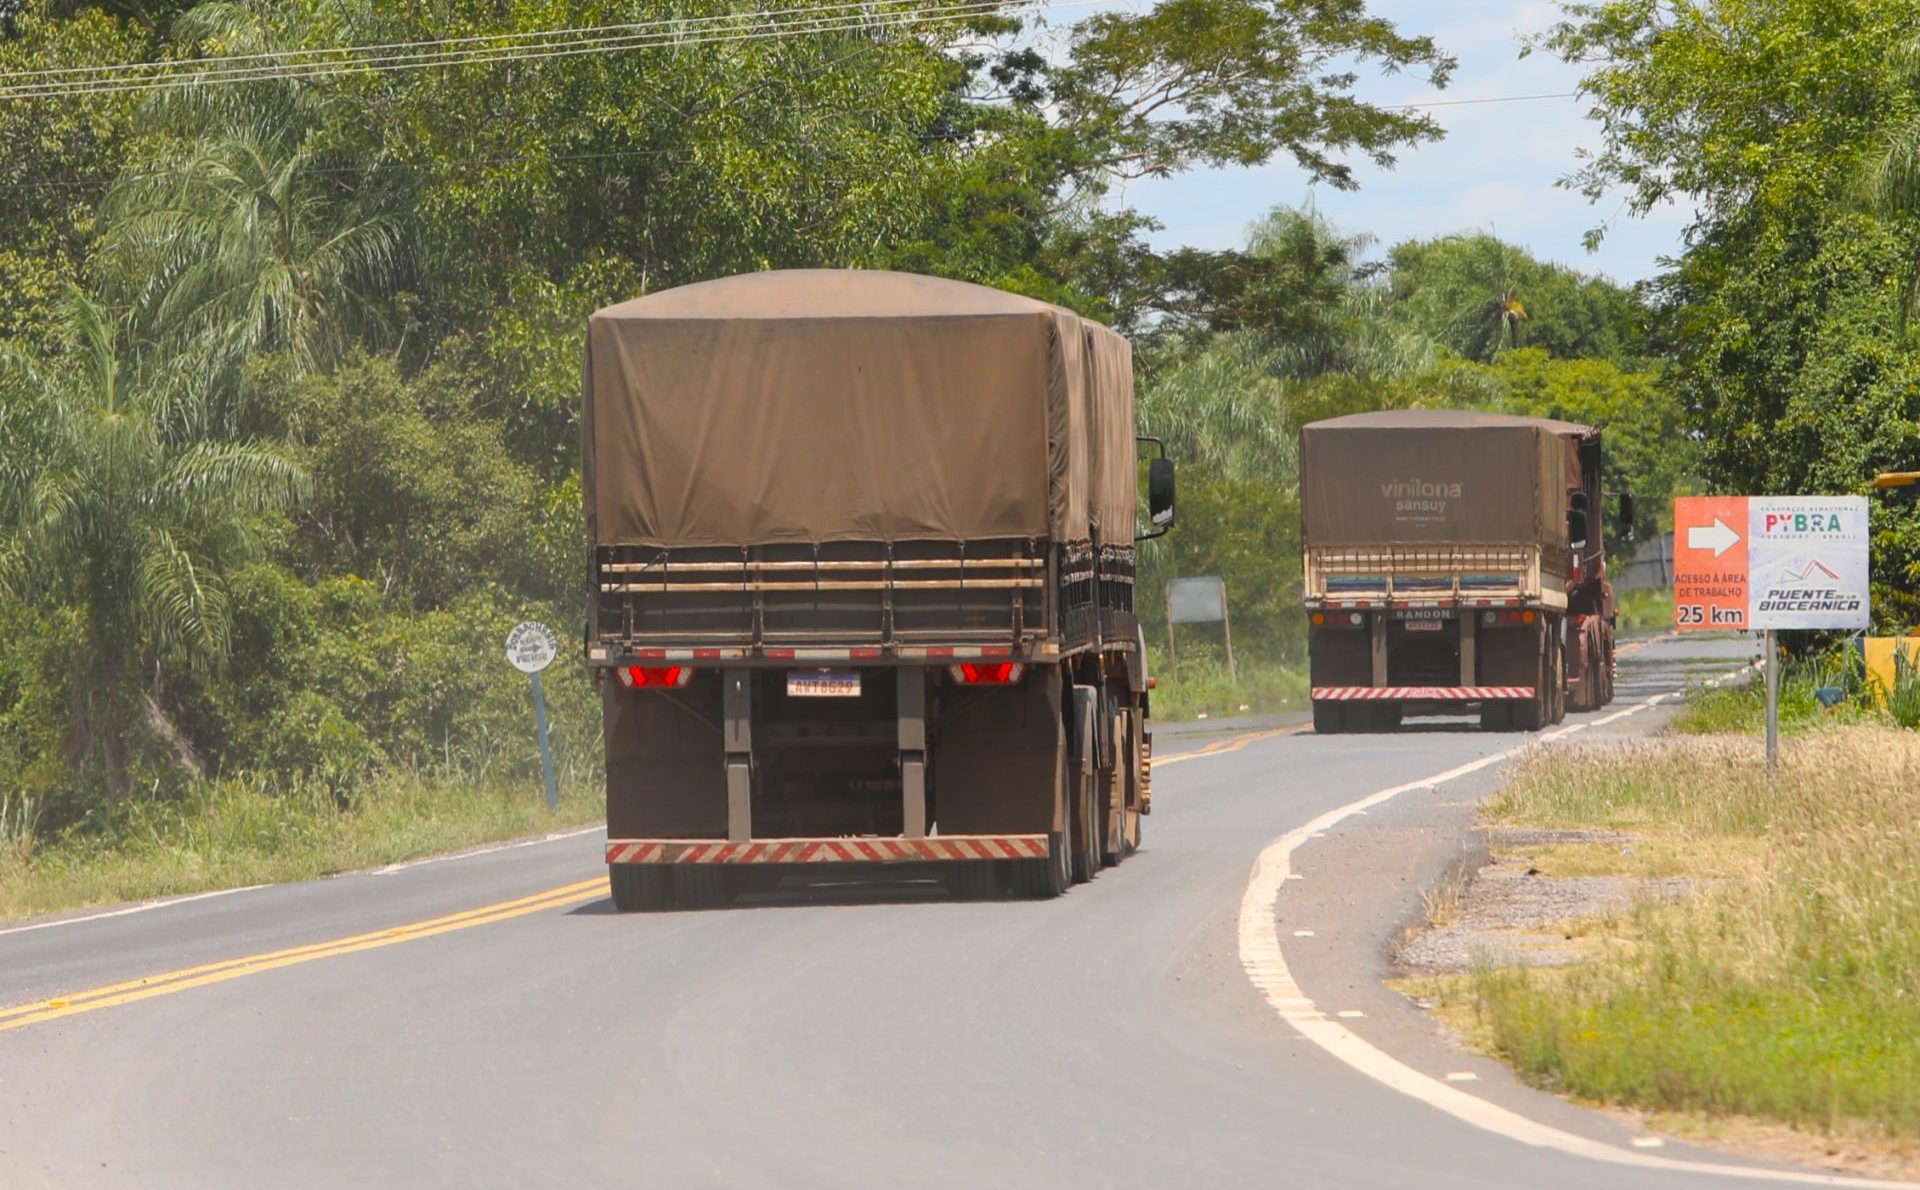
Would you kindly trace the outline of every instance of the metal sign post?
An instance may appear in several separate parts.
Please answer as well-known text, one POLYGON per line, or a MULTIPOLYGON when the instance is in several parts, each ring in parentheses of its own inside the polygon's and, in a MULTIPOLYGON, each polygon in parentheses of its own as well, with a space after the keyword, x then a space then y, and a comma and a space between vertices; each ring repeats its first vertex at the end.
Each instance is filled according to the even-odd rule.
POLYGON ((1766 718, 1765 741, 1766 768, 1768 773, 1770 788, 1777 771, 1778 741, 1778 717, 1779 667, 1778 650, 1773 629, 1766 629, 1763 634, 1763 645, 1765 652, 1766 718))
POLYGON ((548 721, 542 681, 540 674, 556 658, 558 651, 558 637, 551 628, 540 622, 526 621, 516 626, 507 636, 506 651, 510 663, 530 677, 535 708, 537 736, 547 802, 550 812, 557 811, 557 792, 550 745, 548 721))

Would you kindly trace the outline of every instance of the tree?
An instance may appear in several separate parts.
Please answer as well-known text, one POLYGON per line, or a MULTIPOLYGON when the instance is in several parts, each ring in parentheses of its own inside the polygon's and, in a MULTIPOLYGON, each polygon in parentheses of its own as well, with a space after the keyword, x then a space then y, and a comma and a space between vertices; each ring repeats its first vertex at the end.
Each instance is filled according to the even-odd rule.
POLYGON ((143 726, 189 771, 198 765, 191 744, 174 727, 164 705, 168 670, 217 667, 225 658, 229 632, 223 570, 238 560, 262 555, 283 523, 278 517, 303 491, 305 477, 284 455, 265 443, 221 437, 209 416, 209 390, 195 370, 127 355, 110 310, 76 292, 62 311, 66 353, 45 361, 10 348, 0 369, 0 588, 13 599, 52 598, 76 610, 85 647, 76 657, 66 749, 70 760, 104 776, 116 797, 130 789, 131 739, 143 726))
MULTIPOLYGON (((1660 382, 1685 411, 1701 442, 1703 478, 1712 489, 1772 494, 1860 491, 1875 471, 1909 463, 1920 451, 1920 360, 1902 334, 1902 287, 1920 243, 1909 215, 1868 210, 1860 201, 1860 179, 1887 150, 1889 131, 1911 123, 1920 100, 1887 50, 1920 34, 1920 4, 1912 0, 1788 0, 1759 7, 1734 0, 1610 0, 1573 6, 1542 44, 1589 69, 1583 83, 1601 123, 1603 143, 1573 182, 1595 198, 1620 189, 1630 211, 1683 197, 1699 211, 1682 258, 1653 288, 1652 342, 1670 359, 1660 382)), ((1876 609, 1890 624, 1920 619, 1920 514, 1880 501, 1874 511, 1876 609)))
MULTIPOLYGON (((8 296, 0 306, 0 341, 28 339, 39 345, 55 332, 61 297, 84 277, 84 266, 98 234, 98 201, 127 153, 127 128, 134 103, 129 96, 76 96, 56 98, 16 98, 0 102, 0 202, 7 214, 0 222, 0 291, 8 296)), ((65 19, 54 14, 55 5, 43 2, 23 5, 0 34, 0 73, 58 69, 124 62, 142 57, 145 48, 130 29, 97 10, 65 19)))
POLYGON ((1631 291, 1562 266, 1540 261, 1522 249, 1482 232, 1399 243, 1388 256, 1391 289, 1397 310, 1409 325, 1462 358, 1490 363, 1500 352, 1523 346, 1540 348, 1559 358, 1594 357, 1626 362, 1645 353, 1640 324, 1643 315, 1631 291))
MULTIPOLYGON (((138 171, 124 175, 107 196, 100 270, 114 293, 134 309, 136 331, 174 351, 195 351, 217 366, 283 350, 303 373, 328 368, 355 342, 377 339, 403 264, 404 245, 394 192, 381 170, 341 149, 341 133, 355 118, 342 101, 300 82, 272 81, 161 91, 142 112, 142 129, 154 146, 138 171)), ((227 50, 254 51, 277 44, 245 8, 209 2, 176 20, 176 35, 190 45, 210 43, 227 50)))

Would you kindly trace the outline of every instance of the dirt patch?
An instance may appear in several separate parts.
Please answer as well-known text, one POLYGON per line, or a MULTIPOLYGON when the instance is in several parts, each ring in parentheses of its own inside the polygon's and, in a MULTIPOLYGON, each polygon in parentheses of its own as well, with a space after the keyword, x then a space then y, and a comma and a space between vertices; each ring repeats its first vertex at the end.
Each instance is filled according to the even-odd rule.
POLYGON ((1644 879, 1618 876, 1556 876, 1547 873, 1536 860, 1543 849, 1573 844, 1633 847, 1635 837, 1612 831, 1513 829, 1498 828, 1487 831, 1488 853, 1495 857, 1455 886, 1438 889, 1427 897, 1428 922, 1403 941, 1393 956, 1406 975, 1460 974, 1480 965, 1558 966, 1591 958, 1581 944, 1581 922, 1626 912, 1637 900, 1678 901, 1691 894, 1697 882, 1691 878, 1644 879))

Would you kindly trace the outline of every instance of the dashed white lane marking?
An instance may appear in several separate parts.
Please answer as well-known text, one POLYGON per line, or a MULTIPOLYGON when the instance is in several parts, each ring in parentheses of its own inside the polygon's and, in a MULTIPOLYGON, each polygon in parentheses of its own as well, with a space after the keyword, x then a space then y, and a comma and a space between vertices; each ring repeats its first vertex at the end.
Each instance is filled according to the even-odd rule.
POLYGON ((1646 1149, 1664 1147, 1664 1140, 1657 1137, 1643 1136, 1631 1138, 1630 1143, 1633 1147, 1646 1149))
MULTIPOLYGON (((1650 709, 1680 696, 1677 691, 1654 695, 1602 720, 1572 725, 1430 777, 1385 789, 1323 814, 1274 840, 1256 858, 1238 913, 1238 952, 1248 977, 1283 1021, 1323 1050, 1368 1077, 1469 1124, 1519 1142, 1604 1162, 1645 1169, 1807 1185, 1870 1187, 1874 1190, 1914 1190, 1911 1183, 1673 1159, 1622 1148, 1542 1124, 1411 1068, 1351 1032, 1345 1025, 1323 1013, 1296 983, 1281 951, 1274 906, 1294 853, 1305 841, 1354 814, 1414 790, 1436 787, 1508 760, 1539 742, 1549 742, 1650 709)), ((1717 680, 1715 686, 1750 671, 1748 667, 1717 680)))
POLYGON ((1477 1073, 1471 1072, 1449 1072, 1444 1077, 1446 1082, 1459 1082, 1478 1081, 1478 1077, 1477 1073))
POLYGON ((1360 1019, 1365 1017, 1364 1011, 1360 1010, 1341 1010, 1336 1014, 1343 1019, 1360 1019))
POLYGON ((1312 929, 1293 930, 1293 936, 1303 938, 1316 936, 1312 929))

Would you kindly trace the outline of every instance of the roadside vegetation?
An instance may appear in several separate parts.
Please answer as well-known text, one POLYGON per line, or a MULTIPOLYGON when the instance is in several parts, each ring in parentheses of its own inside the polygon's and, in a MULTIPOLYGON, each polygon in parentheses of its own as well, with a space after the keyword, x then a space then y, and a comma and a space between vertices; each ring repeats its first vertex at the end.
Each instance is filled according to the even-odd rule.
POLYGON ((1674 608, 1672 589, 1668 587, 1624 590, 1616 588, 1617 623, 1616 628, 1618 638, 1624 640, 1629 637, 1649 636, 1668 630, 1673 626, 1674 608))
MULTIPOLYGON (((169 836, 141 815, 193 815, 237 788, 296 804, 319 788, 350 809, 424 782, 450 795, 396 801, 445 813, 459 792, 532 782, 525 682, 499 660, 506 628, 536 616, 574 640, 584 615, 576 376, 586 313, 667 286, 766 267, 894 267, 994 285, 1075 307, 1134 338, 1141 430, 1163 436, 1181 465, 1180 527, 1141 550, 1137 599, 1149 642, 1163 640, 1166 580, 1219 573, 1229 585, 1240 683, 1197 665, 1158 701, 1172 715, 1286 709, 1300 661, 1297 433, 1308 420, 1380 408, 1465 407, 1606 423, 1614 486, 1638 496, 1641 540, 1652 540, 1676 491, 1843 492, 1920 455, 1920 357, 1908 332, 1920 214, 1909 146, 1920 114, 1911 55, 1885 52, 1920 35, 1920 0, 1794 0, 1764 12, 1709 0, 1710 18, 1649 39, 1641 0, 1571 6, 1535 48, 1588 64, 1597 151, 1575 183, 1637 213, 1678 198, 1700 214, 1672 267, 1635 289, 1535 256, 1478 228, 1416 241, 1335 226, 1310 207, 1275 209, 1230 250, 1157 249, 1151 214, 1125 205, 1125 180, 1230 164, 1295 163, 1317 184, 1350 188, 1358 158, 1384 166, 1442 135, 1430 115, 1364 103, 1335 61, 1447 83, 1448 48, 1349 5, 1166 2, 1049 27, 1012 8, 889 25, 890 4, 827 29, 386 72, 337 70, 152 90, 36 84, 0 103, 0 289, 0 807, 8 851, 24 882, 169 836)), ((655 9, 614 0, 508 11, 463 0, 428 11, 358 2, 70 4, 25 0, 0 11, 0 72, 25 80, 86 68, 655 21, 655 9)), ((1874 520, 1876 605, 1892 627, 1920 618, 1920 511, 1883 500, 1874 520)), ((584 757, 598 718, 577 669, 549 680, 557 731, 584 757)), ((307 875, 352 860, 314 851, 307 875)), ((75 897, 129 895, 137 880, 75 897)))
POLYGON ((1750 1116, 1818 1135, 1920 1145, 1920 934, 1920 734, 1863 724, 1808 732, 1783 744, 1779 779, 1769 788, 1758 743, 1750 738, 1692 738, 1539 754, 1522 765, 1485 813, 1498 826, 1618 831, 1630 840, 1561 844, 1532 861, 1543 873, 1685 878, 1692 892, 1677 902, 1643 898, 1630 911, 1580 928, 1593 961, 1552 969, 1482 968, 1448 993, 1466 1003, 1472 1033, 1535 1081, 1591 1101, 1703 1117, 1750 1116))

